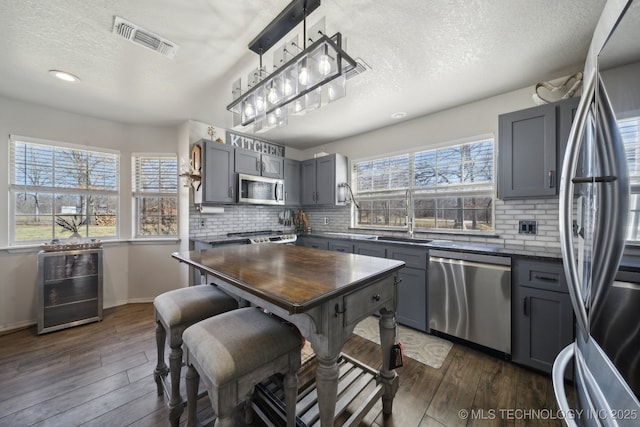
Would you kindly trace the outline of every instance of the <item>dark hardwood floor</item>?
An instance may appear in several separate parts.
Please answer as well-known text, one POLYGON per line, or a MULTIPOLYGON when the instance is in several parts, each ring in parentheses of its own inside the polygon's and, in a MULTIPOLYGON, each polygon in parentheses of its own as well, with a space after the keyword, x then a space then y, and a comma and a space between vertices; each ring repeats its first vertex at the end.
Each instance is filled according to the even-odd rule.
MULTIPOLYGON (((152 373, 156 362, 155 333, 152 304, 131 304, 105 310, 103 321, 38 336, 34 327, 0 336, 0 426, 130 426, 153 426, 168 425, 168 412, 165 399, 157 395, 152 373)), ((460 345, 455 344, 442 367, 435 369, 407 358, 399 370, 400 384, 394 403, 393 415, 385 419, 381 414, 381 403, 377 404, 364 420, 363 425, 384 426, 560 426, 561 422, 554 417, 556 409, 552 386, 549 377, 460 345), (472 416, 460 416, 462 410, 472 416)), ((344 352, 371 366, 377 366, 379 359, 379 346, 355 335, 346 344, 344 352)), ((198 408, 204 418, 211 413, 206 397, 200 400, 198 408)), ((186 412, 181 419, 185 424, 186 412)))

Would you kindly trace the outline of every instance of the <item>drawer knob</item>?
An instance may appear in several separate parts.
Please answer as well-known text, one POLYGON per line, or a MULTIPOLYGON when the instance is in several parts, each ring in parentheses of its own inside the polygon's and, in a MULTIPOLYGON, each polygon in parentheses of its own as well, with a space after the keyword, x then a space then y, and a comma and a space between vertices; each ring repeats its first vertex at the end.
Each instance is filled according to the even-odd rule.
POLYGON ((377 302, 379 302, 381 300, 381 296, 378 294, 376 294, 372 296, 372 299, 377 302))

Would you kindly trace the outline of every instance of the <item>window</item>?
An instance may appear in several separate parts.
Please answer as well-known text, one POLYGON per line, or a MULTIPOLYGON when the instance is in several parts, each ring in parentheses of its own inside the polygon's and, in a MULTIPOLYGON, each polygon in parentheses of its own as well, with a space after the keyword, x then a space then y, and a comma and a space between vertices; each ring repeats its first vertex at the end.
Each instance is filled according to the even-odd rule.
POLYGON ((357 196, 360 201, 355 221, 357 226, 379 226, 387 228, 406 228, 406 220, 412 209, 415 220, 415 229, 430 230, 458 230, 493 231, 494 159, 494 138, 488 138, 477 141, 379 159, 354 163, 352 180, 355 184, 357 196), (414 203, 407 209, 407 203, 411 199, 414 203))
POLYGON ((34 243, 67 238, 76 230, 82 237, 106 239, 118 237, 118 225, 119 153, 117 152, 40 140, 12 135, 10 139, 10 199, 12 228, 10 238, 12 243, 34 243))
POLYGON ((640 118, 636 118, 618 121, 618 126, 621 133, 625 149, 629 173, 630 195, 627 240, 634 241, 640 241, 640 144, 640 118))
POLYGON ((178 197, 177 193, 178 183, 177 155, 173 154, 146 154, 138 153, 133 155, 132 160, 133 191, 135 215, 135 237, 177 236, 177 215, 178 197))

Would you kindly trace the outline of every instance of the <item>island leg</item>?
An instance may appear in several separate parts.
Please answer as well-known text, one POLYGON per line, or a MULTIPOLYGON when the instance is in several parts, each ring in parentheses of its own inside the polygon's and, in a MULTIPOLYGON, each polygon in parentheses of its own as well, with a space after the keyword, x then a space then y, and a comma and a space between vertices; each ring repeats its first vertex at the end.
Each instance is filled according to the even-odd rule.
POLYGON ((320 357, 316 356, 316 381, 321 427, 328 427, 333 426, 337 394, 339 371, 337 361, 339 357, 320 357))
POLYGON ((384 392, 382 397, 383 407, 383 415, 390 415, 392 412, 393 400, 399 385, 399 380, 395 370, 390 369, 391 349, 395 342, 396 332, 395 312, 383 308, 380 312, 381 315, 379 323, 382 357, 383 362, 380 371, 380 378, 384 388, 384 392))

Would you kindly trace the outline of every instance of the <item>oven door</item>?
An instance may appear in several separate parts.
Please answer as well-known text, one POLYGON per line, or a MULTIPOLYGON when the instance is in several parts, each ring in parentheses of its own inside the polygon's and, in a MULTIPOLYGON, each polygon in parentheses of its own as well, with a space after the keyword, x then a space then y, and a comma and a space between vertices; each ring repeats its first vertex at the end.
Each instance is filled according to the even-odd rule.
POLYGON ((243 174, 239 174, 238 185, 238 202, 243 203, 269 205, 284 205, 284 181, 279 179, 257 176, 243 174))

